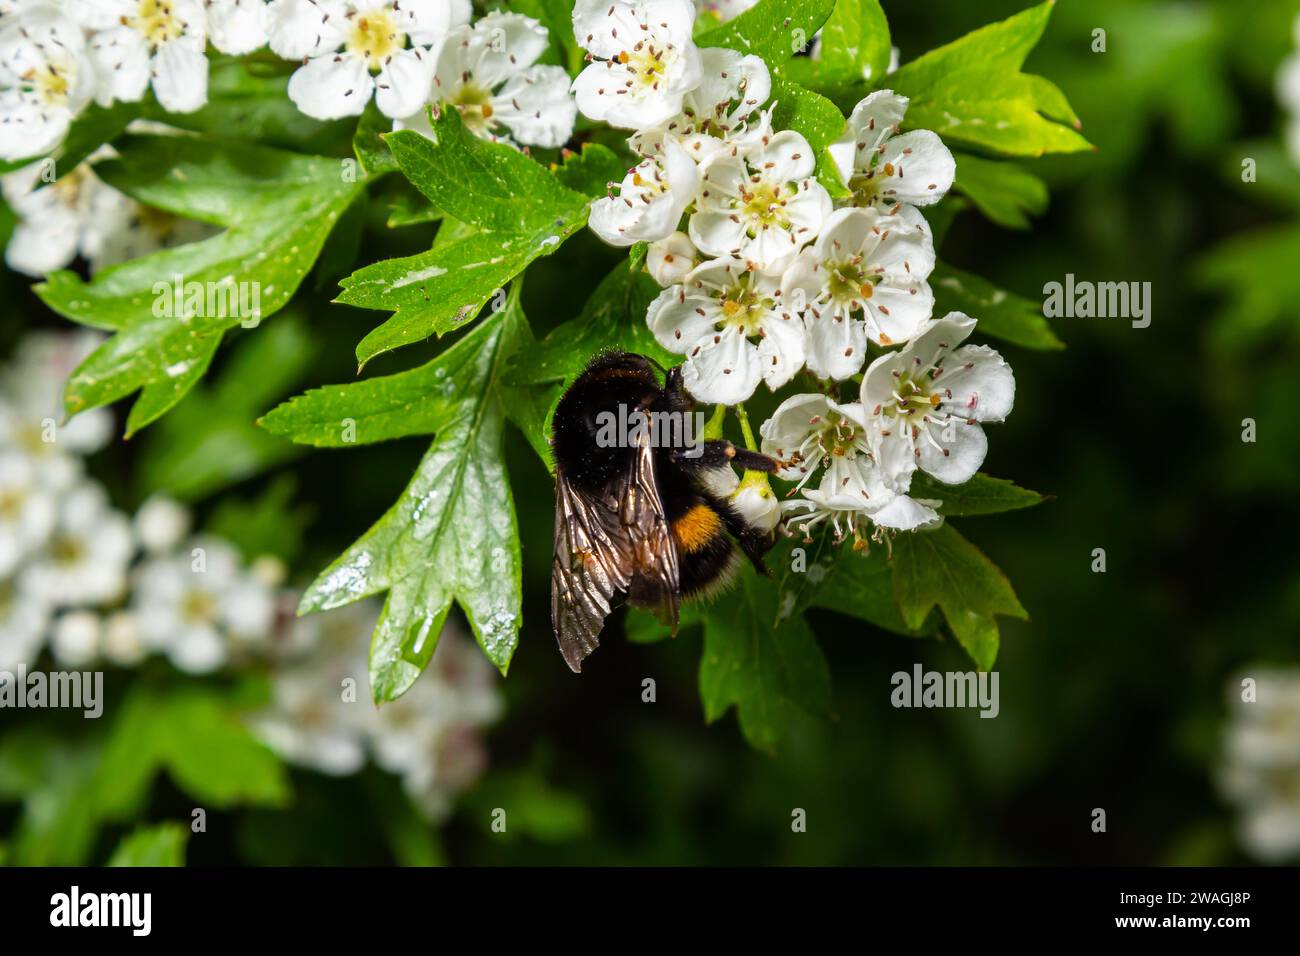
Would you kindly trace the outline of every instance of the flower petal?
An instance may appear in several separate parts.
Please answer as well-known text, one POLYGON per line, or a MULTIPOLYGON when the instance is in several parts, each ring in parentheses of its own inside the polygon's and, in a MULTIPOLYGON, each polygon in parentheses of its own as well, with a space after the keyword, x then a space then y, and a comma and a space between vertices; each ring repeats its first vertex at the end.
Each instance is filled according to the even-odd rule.
POLYGON ((208 77, 208 60, 202 51, 180 41, 164 43, 157 51, 152 63, 153 85, 154 92, 161 106, 167 111, 177 113, 189 113, 197 110, 207 103, 208 77))
POLYGON ((711 339, 707 338, 692 351, 683 367, 683 384, 697 401, 714 404, 735 405, 751 397, 761 377, 761 370, 757 351, 738 330, 729 329, 711 339))
POLYGON ((549 148, 559 148, 571 137, 577 113, 577 106, 569 92, 570 81, 563 67, 548 65, 534 65, 508 80, 493 100, 495 117, 508 127, 519 142, 549 148))
POLYGON ((372 92, 374 84, 363 60, 348 56, 325 55, 312 59, 295 71, 288 85, 288 94, 302 112, 316 119, 327 120, 363 114, 372 92))
POLYGON ((429 97, 431 81, 431 67, 429 59, 416 48, 397 51, 387 59, 378 75, 374 80, 376 104, 381 113, 393 119, 408 116, 420 110, 429 97))

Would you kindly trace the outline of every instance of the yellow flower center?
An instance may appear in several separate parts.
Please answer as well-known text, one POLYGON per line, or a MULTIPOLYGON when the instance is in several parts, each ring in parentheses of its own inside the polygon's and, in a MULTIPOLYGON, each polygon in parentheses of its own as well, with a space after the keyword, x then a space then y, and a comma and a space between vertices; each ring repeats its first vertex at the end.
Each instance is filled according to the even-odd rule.
POLYGON ((132 25, 151 45, 156 46, 180 38, 184 31, 184 23, 175 12, 171 0, 139 0, 134 22, 126 25, 132 25))
POLYGON ((379 70, 388 58, 405 47, 407 37, 398 27, 390 10, 382 9, 366 12, 356 17, 346 44, 348 51, 364 59, 371 70, 379 70))
POLYGON ((785 211, 784 185, 765 181, 755 185, 752 191, 743 191, 741 197, 743 202, 742 213, 749 222, 754 231, 774 226, 780 228, 788 228, 789 221, 785 211))
POLYGON ((491 103, 492 91, 472 83, 465 83, 454 94, 452 102, 458 110, 465 125, 474 133, 480 135, 490 133, 497 125, 492 119, 494 111, 491 103))
POLYGON ((205 591, 196 589, 187 592, 182 600, 181 615, 185 620, 197 623, 209 622, 214 619, 217 605, 213 596, 205 591))
POLYGON ((634 78, 632 83, 642 91, 656 89, 667 74, 668 63, 664 50, 657 47, 652 43, 642 40, 630 51, 619 52, 617 61, 626 66, 634 78))

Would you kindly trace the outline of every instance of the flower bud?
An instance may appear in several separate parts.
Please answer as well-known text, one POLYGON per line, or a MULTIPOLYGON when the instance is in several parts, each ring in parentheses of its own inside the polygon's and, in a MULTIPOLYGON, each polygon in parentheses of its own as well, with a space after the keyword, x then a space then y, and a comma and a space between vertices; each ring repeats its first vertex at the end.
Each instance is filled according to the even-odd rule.
POLYGON ((731 496, 731 504, 748 523, 766 532, 770 532, 775 529, 780 519, 780 505, 768 482, 767 475, 761 472, 746 471, 742 480, 731 496))

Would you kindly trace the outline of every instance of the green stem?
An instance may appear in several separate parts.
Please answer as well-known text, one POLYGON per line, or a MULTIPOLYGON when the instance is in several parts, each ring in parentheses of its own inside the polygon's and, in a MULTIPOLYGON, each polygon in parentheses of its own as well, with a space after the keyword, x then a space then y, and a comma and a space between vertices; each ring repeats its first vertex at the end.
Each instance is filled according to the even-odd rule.
POLYGON ((758 446, 756 442, 743 404, 737 404, 734 408, 741 427, 742 433, 745 443, 747 449, 751 451, 758 451, 758 446))
POLYGON ((704 438, 706 441, 718 439, 723 436, 724 423, 727 407, 719 403, 704 429, 704 438))

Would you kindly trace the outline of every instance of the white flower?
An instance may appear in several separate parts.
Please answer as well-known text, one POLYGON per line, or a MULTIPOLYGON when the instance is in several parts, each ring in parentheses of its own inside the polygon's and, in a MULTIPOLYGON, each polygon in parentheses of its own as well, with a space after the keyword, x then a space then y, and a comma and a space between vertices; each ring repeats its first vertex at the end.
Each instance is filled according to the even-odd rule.
POLYGON ((820 377, 841 380, 859 372, 866 358, 868 339, 884 345, 909 341, 929 318, 935 301, 926 279, 934 267, 935 257, 930 231, 923 218, 881 214, 876 208, 844 208, 831 214, 815 244, 802 250, 783 276, 782 287, 789 307, 802 310, 808 329, 808 367, 820 377))
POLYGON ((698 251, 685 233, 677 231, 664 238, 650 243, 647 248, 646 261, 646 268, 649 273, 661 286, 665 287, 682 282, 686 276, 698 263, 698 251))
POLYGON ((60 665, 71 668, 77 668, 95 661, 100 656, 102 632, 102 625, 98 615, 89 611, 72 611, 61 615, 54 623, 50 643, 53 656, 60 665))
POLYGON ((359 772, 366 760, 365 735, 373 709, 366 693, 368 639, 379 611, 373 602, 363 602, 295 621, 289 634, 293 656, 272 672, 270 705, 249 721, 255 734, 285 760, 335 777, 359 772))
POLYGON ((804 329, 802 319, 782 305, 779 278, 754 269, 742 260, 727 258, 706 261, 691 271, 681 284, 665 289, 647 309, 647 324, 658 341, 669 351, 687 356, 682 371, 684 385, 698 401, 734 405, 749 398, 761 379, 773 390, 788 382, 804 363, 804 329))
POLYGON ((1219 775, 1224 794, 1240 808, 1239 828, 1243 844, 1254 857, 1267 862, 1280 862, 1300 856, 1300 671, 1259 668, 1249 672, 1255 683, 1254 700, 1242 700, 1242 681, 1234 680, 1228 684, 1230 715, 1225 734, 1224 763, 1219 775))
POLYGON ((68 377, 103 340, 102 334, 88 330, 31 333, 21 341, 0 382, 0 446, 19 451, 29 459, 37 472, 36 479, 48 491, 60 491, 70 486, 83 471, 78 456, 89 455, 105 446, 111 438, 113 423, 111 412, 103 408, 88 410, 63 425, 62 392, 68 377))
POLYGON ((929 503, 909 498, 903 489, 891 488, 876 460, 868 416, 860 403, 840 404, 819 393, 795 395, 783 402, 760 430, 762 451, 782 462, 777 476, 799 482, 791 494, 803 492, 803 499, 782 503, 788 526, 802 525, 805 532, 824 521, 832 525, 838 539, 849 533, 858 536, 863 517, 879 527, 897 530, 915 530, 936 525, 942 520, 929 503), (805 488, 819 472, 822 478, 816 488, 805 488))
POLYGON ((213 46, 221 52, 232 55, 243 55, 254 51, 266 45, 268 41, 269 16, 266 0, 205 0, 208 34, 213 46))
POLYGON ((30 665, 37 657, 46 637, 50 614, 48 604, 39 596, 19 587, 15 581, 0 579, 0 670, 14 671, 17 667, 30 665))
POLYGON ((404 697, 376 709, 365 692, 368 646, 378 608, 373 602, 363 602, 296 622, 289 637, 293 653, 272 672, 272 704, 249 721, 255 734, 286 760, 337 776, 360 771, 368 750, 381 768, 399 775, 410 798, 433 819, 445 815, 453 796, 470 785, 487 763, 480 727, 499 718, 502 706, 493 670, 474 644, 462 637, 453 623, 444 625, 432 662, 404 697))
POLYGON ((692 0, 577 0, 572 17, 576 40, 594 59, 572 83, 579 110, 587 117, 624 129, 643 129, 663 123, 681 111, 684 96, 701 81, 700 55, 691 38, 695 12, 692 0))
POLYGON ((282 56, 296 50, 309 59, 291 77, 287 93, 302 112, 314 118, 324 120, 360 115, 373 95, 380 112, 392 118, 410 117, 426 103, 432 79, 433 55, 428 47, 442 43, 451 28, 469 21, 469 0, 315 0, 316 17, 298 1, 291 0, 272 14, 271 47, 282 56))
POLYGON ((142 549, 149 554, 160 554, 173 550, 189 531, 191 518, 188 510, 178 502, 164 495, 154 495, 144 502, 133 519, 134 531, 142 549))
POLYGON ((858 103, 849 119, 846 131, 840 139, 828 148, 844 181, 853 192, 852 204, 860 206, 877 205, 891 209, 900 202, 918 206, 933 204, 943 197, 952 186, 955 175, 955 162, 951 153, 936 134, 928 130, 914 130, 900 134, 899 129, 909 102, 908 98, 886 90, 877 90, 858 103))
POLYGON ((133 607, 143 643, 152 650, 164 652, 178 669, 191 673, 207 673, 222 667, 230 656, 268 642, 275 612, 273 596, 267 587, 240 567, 239 556, 230 545, 216 538, 194 539, 189 549, 176 556, 148 560, 136 571, 133 607))
POLYGON ((610 195, 592 204, 588 225, 605 242, 619 246, 629 246, 638 241, 654 241, 666 238, 675 231, 685 209, 695 198, 699 183, 699 173, 696 165, 679 145, 669 141, 658 156, 643 161, 627 173, 615 197, 612 184, 610 195))
POLYGON ((90 54, 96 70, 99 103, 106 106, 117 100, 139 101, 151 84, 160 105, 169 112, 186 113, 199 109, 207 102, 208 64, 205 54, 206 18, 200 0, 99 0, 82 6, 93 11, 88 24, 99 31, 90 40, 90 54))
POLYGON ((916 466, 942 482, 960 485, 975 474, 987 453, 987 439, 979 423, 1003 421, 1013 408, 1015 385, 1012 371, 996 350, 984 345, 959 345, 975 327, 975 320, 957 311, 929 322, 907 347, 876 358, 863 377, 860 400, 873 419, 876 455, 891 485, 900 491, 905 489, 916 466))
POLYGON ((6 261, 11 268, 30 276, 41 277, 70 265, 79 255, 91 261, 92 271, 106 265, 105 248, 116 233, 127 228, 137 204, 95 177, 91 164, 87 162, 79 165, 52 183, 45 183, 42 178, 48 168, 42 163, 33 164, 0 178, 5 199, 19 219, 6 248, 6 261))
POLYGON ((93 97, 95 86, 94 71, 86 50, 81 30, 51 3, 31 3, 0 21, 0 159, 12 161, 49 152, 62 142, 76 113, 93 97))
POLYGON ((23 560, 44 546, 53 531, 57 510, 57 498, 51 489, 39 480, 39 474, 29 458, 13 450, 0 448, 0 578, 6 578, 18 568, 23 560))
POLYGON ((503 709, 494 671, 474 644, 449 623, 440 635, 434 658, 425 672, 402 698, 370 712, 369 742, 378 766, 402 776, 404 791, 430 819, 440 819, 449 811, 452 797, 474 783, 487 764, 480 728, 498 719, 503 709))
MULTIPOLYGON (((518 14, 491 12, 474 24, 453 29, 443 44, 434 71, 432 101, 454 105, 467 127, 481 138, 552 148, 561 146, 571 137, 578 107, 569 93, 569 78, 563 67, 535 64, 548 45, 548 32, 535 20, 518 14)), ((431 130, 423 104, 413 115, 395 121, 394 129, 414 128, 430 136, 431 130)))
POLYGON ((700 86, 684 95, 681 113, 658 126, 635 133, 628 141, 631 148, 642 155, 653 155, 665 137, 676 138, 696 162, 702 162, 732 143, 747 144, 757 131, 749 128, 748 119, 771 95, 771 80, 767 66, 759 56, 742 54, 723 48, 706 48, 699 51, 702 73, 700 86))
POLYGON ((147 652, 140 635, 139 628, 134 614, 129 611, 117 611, 108 616, 104 623, 101 645, 101 652, 106 659, 119 666, 133 666, 143 660, 147 652))
POLYGON ((689 220, 689 235, 698 249, 711 256, 732 256, 757 263, 762 268, 775 270, 784 268, 803 245, 816 237, 831 210, 831 201, 825 189, 812 178, 816 159, 807 141, 797 132, 786 130, 765 137, 750 149, 716 154, 701 166, 702 183, 696 211, 689 220))
POLYGON ((53 606, 72 607, 110 603, 122 595, 126 585, 126 570, 132 554, 132 540, 127 517, 109 508, 105 491, 91 481, 84 481, 65 494, 60 502, 51 538, 45 550, 28 563, 19 578, 21 587, 34 593, 53 606))
POLYGON ((728 499, 730 504, 746 521, 749 525, 766 532, 773 532, 781 519, 781 507, 769 484, 766 474, 759 472, 747 472, 728 499))

